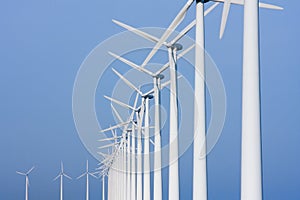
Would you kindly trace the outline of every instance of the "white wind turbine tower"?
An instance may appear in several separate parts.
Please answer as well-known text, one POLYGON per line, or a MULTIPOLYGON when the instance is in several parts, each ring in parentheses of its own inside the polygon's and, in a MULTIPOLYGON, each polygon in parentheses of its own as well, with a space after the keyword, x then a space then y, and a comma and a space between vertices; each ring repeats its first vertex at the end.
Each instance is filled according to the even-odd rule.
MULTIPOLYGON (((267 4, 259 3, 258 0, 243 0, 241 1, 244 5, 244 28, 243 51, 243 67, 242 100, 242 137, 241 170, 241 200, 262 200, 262 184, 261 153, 261 136, 260 113, 260 83, 259 44, 259 7, 261 7, 278 10, 282 10, 283 8, 276 6, 267 4)), ((226 20, 222 20, 221 31, 225 28, 227 16, 229 11, 230 3, 236 2, 236 0, 226 0, 224 6, 226 20)), ((219 35, 222 37, 223 33, 222 31, 219 35)))
POLYGON ((81 177, 86 176, 86 200, 89 200, 89 176, 91 176, 95 178, 97 178, 95 175, 89 172, 89 164, 87 159, 86 164, 86 172, 85 172, 81 175, 78 177, 76 178, 78 179, 83 178, 81 177))
POLYGON ((60 179, 60 200, 63 200, 63 177, 65 177, 71 180, 72 178, 65 173, 64 170, 63 164, 61 161, 61 170, 57 177, 53 179, 55 180, 54 181, 58 179, 59 177, 60 179))
POLYGON ((102 178, 102 200, 105 200, 105 175, 103 175, 102 178))
POLYGON ((34 165, 32 168, 25 173, 17 171, 16 172, 17 174, 25 176, 25 200, 28 200, 29 194, 28 195, 29 191, 29 179, 28 177, 30 173, 31 173, 34 168, 34 165))

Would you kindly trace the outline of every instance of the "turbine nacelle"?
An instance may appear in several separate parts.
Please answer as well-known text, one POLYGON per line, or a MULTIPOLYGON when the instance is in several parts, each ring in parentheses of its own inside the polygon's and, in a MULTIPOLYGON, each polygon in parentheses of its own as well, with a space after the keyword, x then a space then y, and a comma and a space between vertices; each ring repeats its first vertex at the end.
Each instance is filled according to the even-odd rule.
POLYGON ((183 49, 183 46, 181 44, 177 43, 176 43, 172 45, 172 48, 178 50, 178 51, 183 49))
POLYGON ((162 74, 158 74, 156 77, 156 78, 161 80, 165 78, 166 77, 162 74))

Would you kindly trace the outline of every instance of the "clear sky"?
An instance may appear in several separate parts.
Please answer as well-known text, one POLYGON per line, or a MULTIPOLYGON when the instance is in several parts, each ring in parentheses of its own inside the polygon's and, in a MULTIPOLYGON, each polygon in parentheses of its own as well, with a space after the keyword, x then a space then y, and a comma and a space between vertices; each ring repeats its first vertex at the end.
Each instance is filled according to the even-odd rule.
MULTIPOLYGON (((137 27, 167 27, 186 1, 156 0, 149 1, 133 0, 99 1, 59 0, 45 1, 32 0, 22 1, 13 0, 0 2, 0 90, 1 94, 0 107, 0 131, 1 135, 0 150, 1 160, 0 199, 11 200, 24 198, 24 178, 16 174, 16 170, 25 171, 35 164, 35 168, 30 177, 30 200, 49 200, 58 199, 58 182, 52 182, 53 178, 58 174, 61 159, 64 163, 66 172, 74 178, 83 172, 86 159, 90 160, 92 170, 99 163, 90 155, 81 142, 75 127, 72 114, 72 91, 77 72, 84 59, 94 47, 111 36, 124 30, 111 23, 111 19, 119 19, 137 27)), ((300 30, 298 24, 300 3, 298 1, 268 0, 267 3, 273 3, 284 7, 284 11, 260 10, 261 95, 262 109, 263 175, 264 199, 277 200, 287 199, 292 200, 300 199, 300 162, 299 157, 300 143, 300 79, 299 40, 300 30)), ((227 114, 224 129, 219 141, 208 157, 208 189, 209 199, 214 200, 224 199, 239 200, 240 166, 241 107, 241 81, 243 14, 242 7, 232 6, 223 40, 218 39, 221 14, 221 5, 206 18, 206 49, 219 68, 224 81, 227 97, 227 114)), ((181 158, 181 199, 191 199, 192 184, 191 179, 191 149, 181 158)), ((65 181, 65 199, 79 200, 84 198, 84 180, 65 181)), ((91 180, 91 199, 100 199, 100 180, 91 180)), ((186 18, 187 23, 193 19, 195 8, 193 4, 186 18)), ((189 35, 194 36, 194 29, 189 35)), ((164 189, 168 186, 165 180, 164 189)))

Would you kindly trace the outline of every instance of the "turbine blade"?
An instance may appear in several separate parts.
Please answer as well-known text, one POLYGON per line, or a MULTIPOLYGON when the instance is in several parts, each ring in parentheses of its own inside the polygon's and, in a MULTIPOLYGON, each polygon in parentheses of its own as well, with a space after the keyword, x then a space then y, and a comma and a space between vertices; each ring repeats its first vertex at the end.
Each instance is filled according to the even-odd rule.
MULTIPOLYGON (((167 81, 161 84, 161 89, 163 89, 163 88, 168 86, 169 85, 171 81, 169 81, 171 80, 167 81)), ((182 78, 183 76, 182 75, 178 75, 177 78, 178 79, 182 78)))
POLYGON ((185 35, 196 25, 196 20, 193 21, 180 32, 177 36, 177 37, 174 38, 170 43, 173 45, 176 43, 185 35))
POLYGON ((112 103, 111 106, 111 107, 114 113, 117 117, 120 122, 120 123, 124 123, 124 122, 119 113, 115 108, 112 103))
POLYGON ((119 136, 117 137, 107 138, 99 140, 98 141, 100 142, 109 141, 121 138, 123 136, 119 136))
POLYGON ((61 175, 60 173, 58 176, 53 179, 53 181, 57 180, 61 175))
POLYGON ((138 29, 133 27, 121 22, 116 20, 112 20, 114 23, 130 31, 131 32, 132 32, 146 39, 156 43, 159 41, 159 38, 156 37, 142 31, 138 29))
POLYGON ((176 59, 180 59, 181 58, 191 50, 195 47, 195 45, 191 45, 191 46, 186 49, 187 50, 182 51, 182 53, 178 54, 178 58, 176 59))
POLYGON ((193 2, 195 0, 189 0, 184 6, 164 33, 160 39, 156 44, 152 50, 148 55, 144 61, 141 67, 145 67, 151 59, 154 56, 161 46, 168 38, 185 17, 187 11, 193 2))
MULTIPOLYGON (((137 93, 134 103, 134 108, 136 108, 137 103, 138 99, 138 95, 137 93)), ((131 120, 131 119, 130 118, 130 120, 131 120)))
POLYGON ((154 93, 154 89, 152 89, 144 94, 143 95, 143 96, 147 96, 153 93, 154 93))
POLYGON ((86 175, 86 173, 84 173, 82 174, 75 179, 79 179, 86 175))
POLYGON ((63 174, 64 169, 62 160, 61 162, 61 171, 63 174))
POLYGON ((95 173, 90 173, 88 174, 97 179, 99 178, 95 175, 93 174, 95 173))
POLYGON ((132 110, 134 110, 136 109, 131 106, 127 105, 127 104, 113 98, 106 96, 103 97, 115 103, 119 104, 119 105, 132 110))
MULTIPOLYGON (((132 110, 132 112, 130 116, 128 121, 131 122, 133 121, 134 116, 136 109, 134 110, 132 110)), ((137 103, 139 94, 137 92, 136 97, 134 103, 134 108, 136 108, 137 103)), ((129 123, 125 128, 124 130, 127 130, 129 125, 129 123)), ((135 124, 136 123, 132 123, 134 127, 135 124)))
POLYGON ((116 138, 117 136, 116 131, 112 129, 111 131, 112 135, 112 136, 116 138))
POLYGON ((105 145, 97 148, 100 149, 112 147, 116 145, 115 143, 111 143, 113 144, 105 145))
POLYGON ((214 4, 207 9, 205 10, 204 15, 205 16, 211 12, 214 8, 220 4, 219 2, 215 2, 214 4))
MULTIPOLYGON (((107 166, 104 164, 107 163, 110 159, 110 157, 108 157, 106 158, 99 163, 101 166, 96 169, 100 169, 99 170, 107 166)), ((99 152, 98 151, 98 153, 99 153, 99 152)))
POLYGON ((131 88, 141 95, 142 96, 143 95, 141 91, 137 88, 129 81, 117 71, 116 70, 112 68, 113 72, 120 78, 131 88))
POLYGON ((231 0, 225 0, 224 3, 223 7, 222 18, 220 30, 220 36, 219 34, 220 39, 222 38, 224 33, 227 21, 230 8, 231 2, 231 0))
POLYGON ((27 174, 26 172, 27 175, 30 174, 35 167, 34 165, 30 170, 28 170, 27 174))
POLYGON ((149 139, 150 143, 154 146, 155 146, 155 144, 153 140, 151 139, 149 139))
POLYGON ((145 73, 151 76, 155 75, 150 71, 146 69, 141 67, 134 63, 126 59, 111 52, 108 53, 117 59, 128 65, 133 68, 137 70, 145 73))
MULTIPOLYGON (((278 10, 283 10, 283 8, 279 6, 270 4, 262 3, 259 2, 259 6, 260 8, 264 8, 278 10)), ((231 0, 231 3, 234 4, 240 5, 244 5, 244 1, 246 0, 231 0)), ((228 0, 213 0, 211 1, 218 2, 223 2, 223 3, 228 0)))
POLYGON ((108 159, 104 160, 101 162, 102 166, 98 168, 100 170, 107 167, 108 165, 111 161, 111 159, 108 159))
POLYGON ((268 9, 279 10, 283 10, 283 7, 278 6, 270 4, 263 3, 259 2, 259 7, 268 9))
POLYGON ((126 123, 121 123, 117 125, 111 127, 100 131, 102 133, 116 129, 126 125, 127 124, 131 122, 124 122, 126 123))
POLYGON ((101 152, 96 152, 105 158, 106 158, 110 155, 106 154, 105 154, 101 152))
POLYGON ((17 174, 26 176, 26 174, 18 171, 16 171, 17 174))
MULTIPOLYGON (((259 1, 259 7, 261 8, 265 8, 275 10, 283 10, 283 8, 279 6, 265 3, 260 3, 259 1)), ((246 0, 231 0, 231 3, 234 4, 240 5, 244 5, 245 1, 246 0)), ((227 0, 225 0, 212 0, 214 1, 223 2, 227 0)))
POLYGON ((64 173, 63 176, 64 176, 69 179, 72 180, 72 178, 68 175, 64 173))
POLYGON ((161 90, 166 87, 171 83, 170 79, 169 81, 167 81, 161 84, 161 90))

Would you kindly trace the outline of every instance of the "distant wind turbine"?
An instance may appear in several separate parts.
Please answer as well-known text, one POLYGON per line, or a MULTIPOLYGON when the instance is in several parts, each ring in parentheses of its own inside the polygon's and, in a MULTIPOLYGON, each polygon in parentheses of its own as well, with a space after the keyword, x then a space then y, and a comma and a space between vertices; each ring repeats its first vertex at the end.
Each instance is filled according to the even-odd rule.
POLYGON ((34 165, 32 168, 25 173, 17 171, 15 172, 18 174, 25 176, 25 200, 28 200, 28 195, 29 189, 28 191, 29 187, 29 179, 28 177, 30 173, 31 173, 34 168, 34 165))
POLYGON ((64 174, 64 169, 62 161, 61 164, 61 170, 57 177, 53 179, 55 180, 52 181, 58 180, 56 179, 60 178, 60 200, 63 200, 63 177, 65 177, 71 180, 72 178, 65 173, 64 174))
POLYGON ((87 159, 86 164, 86 172, 85 172, 81 175, 78 177, 76 178, 78 179, 83 178, 81 177, 86 176, 86 200, 89 200, 89 176, 91 176, 95 178, 97 178, 95 175, 89 172, 89 164, 87 159))

